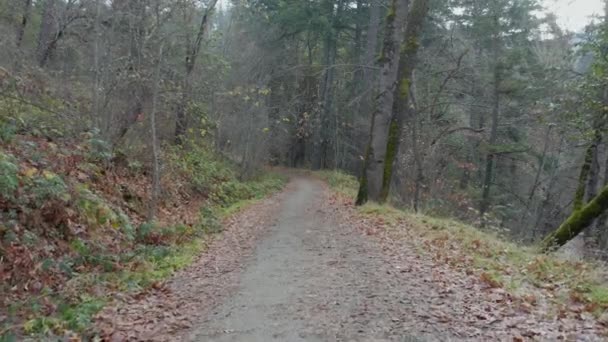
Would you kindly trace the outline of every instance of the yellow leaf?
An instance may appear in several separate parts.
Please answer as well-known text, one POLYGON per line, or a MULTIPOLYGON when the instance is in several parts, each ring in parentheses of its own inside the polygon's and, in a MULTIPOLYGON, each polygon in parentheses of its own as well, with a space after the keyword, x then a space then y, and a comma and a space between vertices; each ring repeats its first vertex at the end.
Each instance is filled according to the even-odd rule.
POLYGON ((28 178, 32 178, 38 171, 39 170, 33 167, 32 168, 28 168, 22 173, 28 178))
POLYGON ((46 170, 44 171, 43 172, 43 177, 48 180, 51 180, 55 178, 56 176, 57 175, 52 172, 46 170))

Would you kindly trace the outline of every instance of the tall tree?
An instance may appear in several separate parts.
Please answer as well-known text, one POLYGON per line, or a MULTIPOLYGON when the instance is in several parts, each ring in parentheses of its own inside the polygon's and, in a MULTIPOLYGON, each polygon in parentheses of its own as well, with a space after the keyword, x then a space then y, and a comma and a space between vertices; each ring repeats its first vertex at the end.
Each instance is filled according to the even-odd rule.
POLYGON ((389 195, 391 183, 393 176, 393 169, 401 142, 401 134, 404 128, 404 123, 409 111, 411 99, 410 94, 412 90, 413 78, 413 73, 417 63, 417 55, 420 45, 420 39, 421 31, 429 10, 429 0, 414 0, 408 15, 403 44, 400 54, 400 58, 398 70, 398 86, 395 90, 394 100, 391 120, 388 135, 381 193, 380 202, 385 202, 389 195))
POLYGON ((203 41, 209 25, 209 19, 218 1, 219 0, 211 0, 208 5, 204 8, 198 29, 193 42, 187 34, 186 47, 186 55, 184 61, 184 76, 182 88, 182 95, 176 111, 175 142, 179 144, 183 143, 184 134, 186 133, 187 121, 186 110, 193 91, 192 85, 193 83, 192 77, 200 52, 203 41))
POLYGON ((381 201, 382 196, 384 164, 386 159, 386 147, 389 140, 389 135, 395 90, 400 56, 399 51, 403 37, 401 33, 404 22, 407 16, 409 1, 401 0, 391 0, 386 20, 382 52, 379 62, 380 70, 378 94, 375 99, 371 122, 370 132, 360 184, 356 202, 359 205, 365 204, 368 200, 381 201))

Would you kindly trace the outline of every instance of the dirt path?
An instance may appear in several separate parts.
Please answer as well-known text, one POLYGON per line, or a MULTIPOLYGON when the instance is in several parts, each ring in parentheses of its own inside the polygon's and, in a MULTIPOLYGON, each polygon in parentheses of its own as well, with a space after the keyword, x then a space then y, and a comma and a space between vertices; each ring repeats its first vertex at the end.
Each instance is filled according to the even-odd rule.
POLYGON ((416 340, 408 334, 400 319, 399 307, 408 306, 406 295, 387 278, 386 270, 381 260, 367 249, 362 236, 341 230, 333 221, 333 216, 326 205, 324 190, 320 183, 305 179, 299 179, 294 182, 295 190, 285 200, 276 225, 267 237, 259 244, 242 277, 238 292, 218 308, 209 319, 193 332, 191 339, 198 341, 350 341, 416 340))
POLYGON ((554 315, 533 308, 524 313, 505 291, 485 287, 476 276, 465 273, 416 250, 418 242, 412 237, 404 240, 391 238, 387 233, 378 233, 373 222, 365 222, 358 218, 352 207, 334 199, 321 181, 295 177, 284 192, 255 205, 228 222, 226 231, 195 264, 176 275, 166 286, 144 296, 130 299, 105 311, 100 325, 108 341, 245 341, 505 341, 544 340, 599 341, 598 327, 584 320, 557 320, 554 315))

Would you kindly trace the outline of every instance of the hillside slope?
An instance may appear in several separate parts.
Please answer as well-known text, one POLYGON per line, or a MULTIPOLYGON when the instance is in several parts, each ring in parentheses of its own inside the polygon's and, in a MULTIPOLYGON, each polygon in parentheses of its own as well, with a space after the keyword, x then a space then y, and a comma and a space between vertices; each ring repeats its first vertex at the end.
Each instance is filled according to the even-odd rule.
POLYGON ((162 194, 154 221, 148 221, 151 186, 150 168, 134 159, 115 154, 97 135, 86 133, 75 139, 17 134, 4 124, 0 148, 0 294, 0 341, 10 341, 25 334, 68 336, 73 333, 86 333, 93 317, 115 293, 135 293, 158 286, 175 271, 189 264, 213 236, 222 230, 221 220, 223 216, 244 201, 260 198, 281 188, 284 182, 283 178, 272 174, 243 182, 238 179, 235 167, 203 146, 169 150, 162 156, 163 166, 161 184, 162 194))

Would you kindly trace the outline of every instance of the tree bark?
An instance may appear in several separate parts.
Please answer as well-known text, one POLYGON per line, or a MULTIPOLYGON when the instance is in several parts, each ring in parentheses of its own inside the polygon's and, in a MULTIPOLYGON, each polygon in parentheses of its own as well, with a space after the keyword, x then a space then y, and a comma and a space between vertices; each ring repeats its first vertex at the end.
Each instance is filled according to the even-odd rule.
POLYGON ((597 136, 602 133, 597 132, 594 134, 596 137, 589 146, 586 151, 583 163, 579 176, 578 183, 573 202, 573 211, 577 211, 582 207, 586 200, 586 196, 585 196, 588 184, 589 176, 593 167, 594 161, 597 157, 596 156, 598 147, 595 143, 598 141, 597 136))
MULTIPOLYGON (((597 194, 599 182, 600 165, 599 164, 599 146, 602 140, 601 125, 600 123, 598 128, 594 129, 594 137, 586 152, 584 163, 582 167, 574 202, 574 210, 578 210, 586 203, 592 200, 597 194)), ((588 250, 593 247, 593 239, 585 238, 584 243, 588 250)), ((593 234, 595 222, 595 221, 591 223, 590 233, 593 234)))
POLYGON ((429 9, 429 0, 414 0, 408 15, 404 38, 403 46, 401 50, 398 69, 399 85, 395 90, 393 109, 386 148, 382 186, 379 202, 385 203, 389 195, 395 161, 399 151, 404 122, 408 115, 410 107, 410 93, 413 82, 412 76, 417 63, 417 54, 420 46, 419 37, 429 9))
POLYGON ((386 20, 385 33, 381 57, 379 61, 380 67, 379 91, 374 102, 374 109, 372 115, 370 132, 363 169, 360 180, 360 185, 356 201, 357 205, 365 204, 368 200, 377 201, 381 199, 384 165, 390 124, 399 63, 399 37, 407 14, 408 0, 391 0, 386 20))

